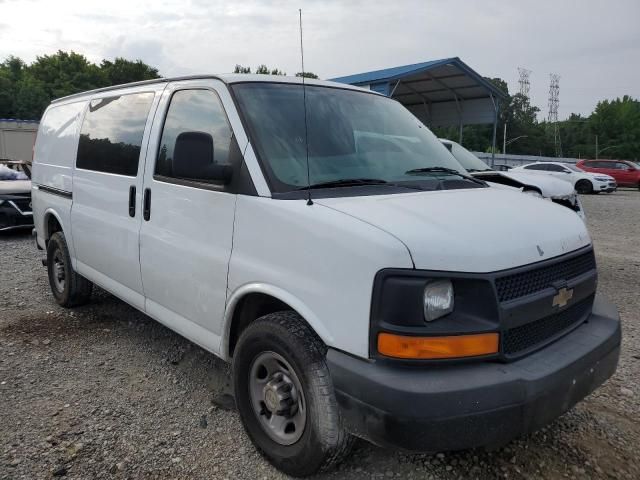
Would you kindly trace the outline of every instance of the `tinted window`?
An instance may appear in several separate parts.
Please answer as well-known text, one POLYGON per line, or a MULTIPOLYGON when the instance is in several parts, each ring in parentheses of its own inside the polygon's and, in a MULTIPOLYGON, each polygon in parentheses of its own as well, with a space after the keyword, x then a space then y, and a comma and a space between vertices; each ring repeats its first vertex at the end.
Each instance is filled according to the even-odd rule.
POLYGON ((626 170, 630 168, 630 165, 629 165, 625 163, 619 162, 615 164, 615 168, 619 170, 626 170))
POLYGON ((232 131, 229 125, 222 105, 217 95, 210 90, 183 90, 174 92, 166 117, 156 164, 155 174, 168 177, 206 180, 206 172, 217 166, 230 164, 229 154, 232 138, 232 131), (175 144, 180 141, 177 150, 175 144), (204 159, 203 150, 207 153, 204 159))
POLYGON ((554 172, 565 172, 566 170, 565 168, 559 165, 552 164, 548 164, 547 166, 546 164, 546 170, 554 172))
POLYGON ((91 101, 83 122, 79 141, 76 166, 85 169, 130 176, 136 176, 137 172, 143 133, 150 108, 154 97, 154 93, 148 92, 98 99, 91 101))
POLYGON ((547 165, 539 164, 533 164, 523 167, 526 169, 533 170, 537 170, 546 171, 547 169, 547 165))

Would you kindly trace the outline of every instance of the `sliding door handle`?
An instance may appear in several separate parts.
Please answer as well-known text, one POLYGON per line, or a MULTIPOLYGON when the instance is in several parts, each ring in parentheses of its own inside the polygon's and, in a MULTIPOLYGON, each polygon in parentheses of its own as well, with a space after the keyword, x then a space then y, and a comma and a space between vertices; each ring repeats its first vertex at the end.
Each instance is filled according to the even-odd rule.
POLYGON ((131 185, 129 189, 129 216, 131 217, 135 217, 136 203, 136 186, 131 185))
POLYGON ((144 191, 143 206, 143 217, 145 221, 149 221, 150 219, 151 201, 151 192, 150 188, 146 188, 144 191))

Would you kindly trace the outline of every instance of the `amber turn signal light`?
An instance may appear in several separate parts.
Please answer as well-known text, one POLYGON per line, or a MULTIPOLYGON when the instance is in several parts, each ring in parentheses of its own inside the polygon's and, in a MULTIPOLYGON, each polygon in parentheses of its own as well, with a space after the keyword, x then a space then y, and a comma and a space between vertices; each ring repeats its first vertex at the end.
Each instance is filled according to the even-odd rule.
POLYGON ((431 337, 421 337, 397 335, 388 333, 379 333, 377 345, 379 353, 385 356, 404 359, 436 359, 459 358, 488 355, 498 353, 499 347, 499 333, 493 333, 431 337))

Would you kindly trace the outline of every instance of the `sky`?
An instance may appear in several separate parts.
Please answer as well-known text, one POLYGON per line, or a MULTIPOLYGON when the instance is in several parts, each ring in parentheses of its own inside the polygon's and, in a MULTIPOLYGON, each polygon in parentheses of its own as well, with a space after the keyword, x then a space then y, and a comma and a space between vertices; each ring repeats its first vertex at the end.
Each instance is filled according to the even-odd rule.
POLYGON ((162 76, 231 72, 236 64, 254 67, 263 63, 291 74, 300 71, 298 8, 303 8, 305 67, 325 79, 339 76, 442 58, 458 57, 482 75, 506 79, 511 93, 518 91, 518 66, 531 70, 531 103, 541 108, 540 117, 545 118, 548 109, 549 73, 561 75, 559 118, 564 119, 572 112, 589 115, 599 100, 626 95, 640 98, 640 0, 482 0, 389 0, 385 2, 336 0, 244 0, 240 1, 180 0, 0 0, 0 61, 12 54, 30 62, 40 55, 72 50, 81 53, 94 62, 121 56, 131 60, 139 59, 158 68, 162 76))

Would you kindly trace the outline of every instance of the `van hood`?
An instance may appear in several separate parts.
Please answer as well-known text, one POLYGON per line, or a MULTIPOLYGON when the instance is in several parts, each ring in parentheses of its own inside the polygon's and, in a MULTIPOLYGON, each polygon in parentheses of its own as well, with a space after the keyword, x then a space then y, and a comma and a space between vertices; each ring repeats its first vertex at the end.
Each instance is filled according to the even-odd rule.
POLYGON ((575 213, 564 207, 515 191, 490 188, 483 189, 449 190, 377 196, 332 198, 313 200, 318 204, 344 213, 386 231, 405 244, 411 255, 415 268, 421 269, 478 273, 493 272, 545 260, 590 245, 591 240, 583 222, 575 213))

